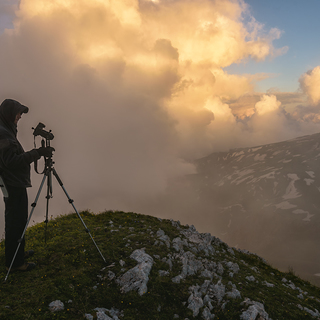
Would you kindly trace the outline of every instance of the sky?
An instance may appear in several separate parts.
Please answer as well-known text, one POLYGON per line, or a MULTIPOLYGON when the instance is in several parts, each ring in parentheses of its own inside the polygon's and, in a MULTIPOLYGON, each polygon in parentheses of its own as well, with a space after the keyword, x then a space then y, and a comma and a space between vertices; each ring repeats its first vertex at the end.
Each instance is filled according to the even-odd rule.
POLYGON ((301 1, 297 0, 287 0, 279 1, 273 0, 269 1, 261 0, 249 0, 245 2, 250 6, 250 11, 256 20, 263 24, 265 29, 278 28, 281 32, 281 37, 273 42, 278 47, 288 47, 287 53, 274 59, 268 59, 264 62, 249 61, 248 63, 234 64, 227 69, 232 73, 250 73, 263 72, 275 75, 258 83, 258 91, 265 92, 274 87, 283 92, 293 92, 299 89, 299 84, 298 80, 302 74, 320 64, 320 43, 316 40, 319 38, 320 22, 318 18, 318 11, 320 7, 320 2, 316 0, 301 1))
MULTIPOLYGON (((144 211, 136 204, 165 194, 171 181, 196 172, 192 161, 214 152, 281 141, 320 131, 320 51, 318 38, 320 2, 315 0, 301 1, 181 0, 31 0, 0 0, 0 101, 10 97, 30 107, 30 112, 19 121, 18 137, 26 151, 33 148, 32 127, 41 121, 55 134, 54 140, 56 168, 66 187, 80 209, 102 210, 109 209, 144 211)), ((29 191, 32 198, 36 193, 40 177, 32 173, 33 188, 29 191)), ((52 201, 60 204, 54 208, 55 214, 65 212, 65 208, 55 197, 52 201)))

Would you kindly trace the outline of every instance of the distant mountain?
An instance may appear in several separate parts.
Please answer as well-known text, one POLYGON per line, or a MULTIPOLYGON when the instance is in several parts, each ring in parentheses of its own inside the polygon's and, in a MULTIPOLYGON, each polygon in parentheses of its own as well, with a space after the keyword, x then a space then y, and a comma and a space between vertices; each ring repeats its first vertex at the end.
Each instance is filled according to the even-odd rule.
MULTIPOLYGON (((44 241, 45 222, 28 228, 26 235, 28 249, 32 249, 36 252, 32 258, 37 265, 33 271, 23 273, 11 272, 7 281, 0 286, 0 319, 20 320, 31 319, 43 319, 132 320, 211 319, 238 320, 307 320, 320 319, 320 289, 295 276, 293 272, 283 273, 267 264, 264 259, 245 250, 238 250, 230 247, 216 237, 208 233, 199 233, 194 226, 183 226, 179 221, 167 220, 134 213, 109 211, 97 215, 87 212, 81 213, 106 261, 104 262, 76 214, 63 216, 49 221, 47 231, 47 242, 44 241)), ((6 272, 4 265, 4 241, 0 245, 0 277, 4 279, 6 272)))
POLYGON ((301 276, 306 277, 313 282, 320 284, 320 278, 315 275, 320 272, 320 133, 287 141, 254 147, 234 149, 227 152, 214 153, 195 162, 199 172, 189 177, 189 183, 196 194, 197 208, 202 216, 209 217, 207 223, 213 225, 217 235, 230 245, 237 246, 262 254, 272 263, 283 269, 294 268, 301 276))

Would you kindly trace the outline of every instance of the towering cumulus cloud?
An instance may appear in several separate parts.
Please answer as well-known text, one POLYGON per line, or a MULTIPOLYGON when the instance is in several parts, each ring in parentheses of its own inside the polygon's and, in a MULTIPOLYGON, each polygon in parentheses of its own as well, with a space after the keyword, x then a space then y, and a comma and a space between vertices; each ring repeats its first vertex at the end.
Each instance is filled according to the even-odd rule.
MULTIPOLYGON (((267 31, 251 16, 245 3, 241 0, 49 0, 21 0, 14 22, 14 29, 6 30, 0 37, 0 57, 1 99, 9 97, 19 100, 31 108, 19 133, 25 146, 30 145, 31 126, 42 120, 55 134, 55 140, 57 168, 72 186, 72 191, 80 196, 80 205, 92 208, 120 208, 124 201, 154 196, 164 192, 169 180, 195 171, 189 161, 215 151, 232 147, 256 144, 289 137, 296 128, 291 131, 284 128, 288 118, 275 96, 262 94, 261 101, 241 99, 254 94, 254 85, 263 75, 233 75, 223 71, 226 66, 249 59, 259 61, 285 53, 286 48, 274 49, 272 42, 282 34, 277 28, 267 31), (231 107, 241 100, 249 102, 238 108, 231 107), (279 126, 276 131, 269 128, 273 124, 279 126)), ((313 91, 310 95, 314 101, 320 98, 313 91)), ((305 81, 307 88, 312 88, 310 82, 305 81)))
POLYGON ((320 89, 319 91, 320 83, 320 66, 317 66, 300 77, 300 84, 303 90, 308 96, 312 104, 317 105, 320 101, 320 89))

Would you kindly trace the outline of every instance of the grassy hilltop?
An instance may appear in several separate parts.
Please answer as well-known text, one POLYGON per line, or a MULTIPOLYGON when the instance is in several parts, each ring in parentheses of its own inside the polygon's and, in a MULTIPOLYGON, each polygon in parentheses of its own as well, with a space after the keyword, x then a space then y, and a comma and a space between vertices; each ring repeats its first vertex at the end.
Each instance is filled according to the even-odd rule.
MULTIPOLYGON (((47 244, 44 240, 45 224, 41 223, 29 228, 26 235, 28 249, 35 249, 35 255, 31 260, 38 265, 33 271, 25 273, 11 273, 6 283, 0 283, 0 319, 125 319, 231 319, 270 319, 274 320, 287 319, 320 319, 320 289, 294 275, 294 272, 283 273, 273 268, 261 258, 248 252, 230 248, 220 240, 208 234, 200 234, 193 227, 185 226, 171 220, 164 220, 141 214, 111 211, 98 214, 83 212, 81 214, 102 253, 107 260, 105 264, 76 214, 62 216, 48 222, 47 244), (59 299, 64 305, 64 310, 52 312, 49 307, 50 303, 59 299), (145 289, 139 287, 140 277, 146 269, 151 272, 146 275, 147 280, 145 289), (142 254, 142 258, 136 258, 133 252, 142 254), (130 280, 133 287, 125 282, 130 280)), ((0 245, 0 277, 4 280, 6 273, 4 265, 4 240, 0 245)))

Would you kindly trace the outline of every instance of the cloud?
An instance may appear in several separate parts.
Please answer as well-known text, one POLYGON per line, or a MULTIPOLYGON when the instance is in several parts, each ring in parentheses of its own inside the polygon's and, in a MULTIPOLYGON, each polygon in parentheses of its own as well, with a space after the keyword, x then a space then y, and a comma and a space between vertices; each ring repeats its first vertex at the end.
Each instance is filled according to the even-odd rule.
MULTIPOLYGON (((1 99, 14 98, 29 106, 31 111, 19 124, 19 137, 26 149, 32 148, 31 127, 42 121, 56 134, 53 144, 56 149, 55 157, 57 169, 72 194, 77 194, 80 207, 95 210, 107 208, 129 210, 128 203, 164 194, 171 180, 196 172, 190 161, 209 153, 234 147, 270 142, 295 135, 301 131, 291 131, 293 121, 281 109, 280 102, 271 95, 263 96, 254 92, 255 82, 267 75, 233 75, 224 71, 224 67, 249 59, 260 61, 284 52, 286 48, 274 48, 272 42, 282 34, 277 28, 267 31, 251 16, 246 4, 239 0, 161 0, 157 1, 137 0, 104 1, 100 0, 22 0, 14 21, 14 29, 0 34, 1 99)), ((34 177, 34 186, 38 183, 38 177, 34 177)))
POLYGON ((301 76, 299 80, 300 84, 301 87, 303 91, 308 97, 310 101, 313 105, 317 104, 320 100, 320 93, 319 89, 320 83, 320 66, 318 66, 311 70, 310 70, 301 76))
POLYGON ((2 0, 0 3, 0 34, 7 28, 11 28, 13 27, 12 22, 15 16, 15 12, 17 8, 19 1, 17 0, 2 0))
POLYGON ((281 102, 278 101, 275 95, 263 95, 260 101, 256 103, 255 107, 258 115, 263 115, 267 113, 272 112, 279 109, 281 102))

